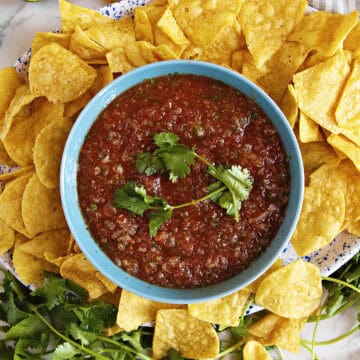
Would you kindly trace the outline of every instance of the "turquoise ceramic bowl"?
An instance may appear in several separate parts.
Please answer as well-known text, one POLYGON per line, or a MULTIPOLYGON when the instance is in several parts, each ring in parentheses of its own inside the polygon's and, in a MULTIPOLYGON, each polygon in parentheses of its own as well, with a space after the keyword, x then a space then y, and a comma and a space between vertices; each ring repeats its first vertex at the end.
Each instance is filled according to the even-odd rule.
POLYGON ((251 82, 239 74, 223 67, 204 62, 179 60, 159 62, 144 66, 130 72, 116 79, 97 94, 81 113, 73 127, 68 138, 63 154, 60 179, 62 205, 70 229, 82 251, 98 270, 119 286, 141 296, 162 302, 173 303, 191 303, 209 300, 227 295, 242 288, 253 281, 268 269, 279 256, 291 237, 299 217, 302 201, 304 184, 301 154, 292 130, 283 114, 267 94, 251 82), (166 75, 172 73, 193 74, 207 76, 221 81, 239 90, 257 102, 274 124, 281 138, 288 156, 291 179, 291 185, 290 196, 285 219, 271 244, 264 253, 245 270, 239 274, 221 283, 203 288, 189 289, 171 289, 152 285, 130 275, 121 269, 110 260, 96 243, 87 229, 78 203, 77 184, 77 166, 79 154, 85 137, 93 123, 104 108, 116 97, 123 92, 146 79, 166 75))

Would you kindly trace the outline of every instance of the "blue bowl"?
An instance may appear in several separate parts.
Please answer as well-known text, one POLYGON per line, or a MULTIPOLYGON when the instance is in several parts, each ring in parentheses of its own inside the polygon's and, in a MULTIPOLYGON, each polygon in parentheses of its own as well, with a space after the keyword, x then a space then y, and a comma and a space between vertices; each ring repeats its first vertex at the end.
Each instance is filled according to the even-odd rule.
POLYGON ((83 253, 102 274, 121 287, 138 295, 158 301, 178 304, 205 301, 224 296, 242 288, 252 282, 268 269, 274 261, 278 258, 290 239, 299 217, 303 196, 304 181, 301 154, 294 134, 282 112, 267 94, 254 84, 238 73, 220 66, 204 62, 175 60, 155 63, 138 68, 118 78, 101 90, 82 111, 71 131, 64 150, 61 166, 60 181, 61 198, 65 216, 71 231, 83 253), (94 122, 105 107, 118 95, 146 79, 165 75, 174 73, 179 73, 201 75, 219 80, 239 90, 254 100, 264 111, 271 120, 279 133, 289 160, 291 183, 290 195, 285 218, 270 246, 266 250, 263 254, 246 269, 239 274, 223 282, 202 288, 188 289, 173 289, 161 287, 147 283, 128 274, 112 262, 97 244, 89 232, 78 203, 77 180, 78 157, 86 135, 94 122))

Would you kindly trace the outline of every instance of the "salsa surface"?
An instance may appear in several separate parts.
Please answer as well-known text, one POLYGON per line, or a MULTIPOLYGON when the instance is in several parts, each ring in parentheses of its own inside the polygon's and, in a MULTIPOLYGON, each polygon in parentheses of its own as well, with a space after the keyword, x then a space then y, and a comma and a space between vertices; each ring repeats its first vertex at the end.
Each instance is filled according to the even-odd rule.
POLYGON ((269 246, 283 220, 289 194, 289 176, 287 159, 280 139, 274 127, 259 107, 245 95, 221 82, 205 77, 193 75, 168 75, 159 78, 147 80, 120 95, 102 112, 88 133, 79 157, 78 190, 81 210, 92 235, 111 260, 127 272, 150 283, 173 288, 189 288, 202 287, 220 282, 241 272, 269 246), (174 205, 202 197, 207 193, 207 186, 216 180, 206 173, 206 166, 198 161, 191 168, 191 174, 172 184, 167 176, 155 175, 147 176, 138 172, 135 163, 138 154, 155 150, 152 135, 161 132, 173 132, 180 137, 179 143, 195 148, 196 152, 215 164, 240 165, 249 170, 254 182, 248 200, 243 201, 238 224, 220 206, 209 200, 185 208, 174 210, 172 218, 162 225, 154 238, 149 235, 148 219, 122 209, 115 209, 113 202, 115 191, 127 181, 132 180, 144 186, 149 195, 163 197, 169 204, 174 205))

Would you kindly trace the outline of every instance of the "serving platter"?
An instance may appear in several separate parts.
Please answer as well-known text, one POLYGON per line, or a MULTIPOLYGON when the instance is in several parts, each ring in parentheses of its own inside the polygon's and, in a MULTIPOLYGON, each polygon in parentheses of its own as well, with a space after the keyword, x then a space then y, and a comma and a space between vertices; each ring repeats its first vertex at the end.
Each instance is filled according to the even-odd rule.
MULTIPOLYGON (((318 266, 322 275, 327 276, 335 271, 360 251, 360 238, 357 237, 344 231, 335 238, 330 244, 319 250, 302 258, 318 266)), ((132 15, 133 11, 136 7, 145 5, 151 1, 146 0, 127 0, 105 6, 99 9, 99 13, 117 19, 126 16, 132 15)), ((31 50, 29 49, 16 61, 14 65, 18 72, 26 75, 31 55, 31 50)), ((284 264, 289 263, 299 258, 290 243, 282 253, 281 258, 284 264)), ((11 260, 10 254, 6 254, 0 258, 0 263, 7 269, 15 273, 11 260)), ((0 173, 5 173, 13 171, 13 169, 0 164, 0 173)), ((308 12, 316 10, 309 7, 308 12)))

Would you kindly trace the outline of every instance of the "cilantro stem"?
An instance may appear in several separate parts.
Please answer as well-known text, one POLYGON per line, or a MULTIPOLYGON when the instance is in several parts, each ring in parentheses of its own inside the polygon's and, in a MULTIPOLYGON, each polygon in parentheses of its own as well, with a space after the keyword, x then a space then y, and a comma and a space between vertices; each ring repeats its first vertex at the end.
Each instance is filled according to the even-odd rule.
POLYGON ((344 339, 350 336, 359 330, 360 330, 360 324, 359 324, 352 329, 345 333, 335 338, 329 340, 317 342, 313 342, 309 340, 303 339, 301 339, 301 344, 312 344, 315 346, 324 346, 333 344, 343 340, 344 339))
POLYGON ((322 280, 323 280, 340 284, 351 289, 359 294, 360 294, 360 289, 348 283, 338 279, 330 277, 322 276, 322 280))
MULTIPOLYGON (((307 350, 310 352, 311 352, 311 350, 306 343, 303 342, 303 340, 300 341, 301 346, 302 346, 307 350)), ((314 360, 319 360, 319 358, 315 353, 314 356, 314 360)))
POLYGON ((212 164, 205 158, 195 152, 195 156, 204 163, 208 166, 213 166, 213 164, 212 164))
POLYGON ((56 329, 38 312, 36 308, 32 308, 35 313, 44 324, 59 337, 63 339, 63 340, 67 342, 81 351, 96 358, 96 359, 103 360, 108 360, 108 358, 96 353, 91 350, 80 345, 77 342, 73 341, 66 336, 62 334, 56 329))
POLYGON ((211 198, 215 195, 223 191, 228 187, 224 186, 223 186, 218 189, 200 198, 174 206, 170 206, 170 209, 177 209, 189 206, 192 206, 197 204, 201 202, 211 198))
MULTIPOLYGON (((118 342, 107 337, 101 336, 97 336, 98 339, 113 345, 117 346, 130 352, 146 360, 152 360, 152 358, 145 355, 136 351, 136 350, 124 344, 122 344, 118 342)), ((109 350, 108 349, 105 349, 105 350, 109 350)), ((112 350, 113 349, 109 349, 110 350, 112 350)))
POLYGON ((311 360, 315 360, 315 341, 316 335, 318 328, 320 320, 321 311, 320 311, 317 317, 314 328, 312 336, 311 347, 311 360))
POLYGON ((237 350, 241 346, 244 344, 244 340, 240 340, 240 341, 236 343, 230 347, 219 353, 217 358, 215 359, 220 359, 224 357, 226 355, 232 352, 237 350))

